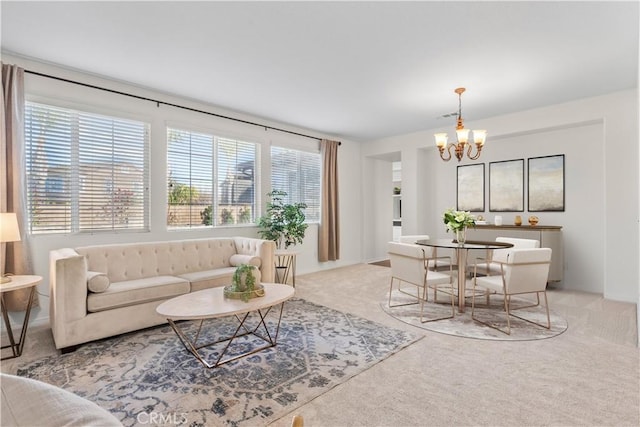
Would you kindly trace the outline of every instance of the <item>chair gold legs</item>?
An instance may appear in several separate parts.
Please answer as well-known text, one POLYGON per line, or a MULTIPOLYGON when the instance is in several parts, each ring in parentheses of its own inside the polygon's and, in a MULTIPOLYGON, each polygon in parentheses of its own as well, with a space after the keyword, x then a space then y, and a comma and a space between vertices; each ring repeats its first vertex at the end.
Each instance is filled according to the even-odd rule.
MULTIPOLYGON (((433 321, 441 320, 450 319, 455 317, 455 300, 453 284, 449 284, 450 288, 451 310, 451 315, 432 319, 428 319, 424 320, 423 317, 423 311, 421 311, 421 317, 420 319, 421 323, 425 323, 433 321)), ((437 299, 437 295, 438 285, 434 285, 432 288, 434 291, 434 303, 438 303, 437 299)))
POLYGON ((417 301, 413 302, 397 304, 393 305, 391 303, 391 299, 393 288, 393 284, 395 277, 391 277, 389 294, 389 298, 388 305, 390 308, 418 304, 421 299, 425 298, 419 295, 419 286, 415 285, 417 289, 418 294, 413 294, 409 292, 403 290, 401 287, 402 280, 398 279, 398 291, 413 298, 416 298, 417 301))
MULTIPOLYGON (((511 313, 512 316, 517 318, 547 329, 550 329, 550 316, 547 297, 546 291, 543 290, 545 310, 546 308, 547 326, 516 315, 511 313)), ((513 310, 519 310, 525 308, 534 307, 540 305, 539 292, 537 292, 536 295, 538 303, 517 308, 513 310)))
MULTIPOLYGON (((424 319, 424 306, 425 302, 428 302, 428 286, 421 286, 410 283, 411 285, 416 286, 416 294, 411 293, 404 290, 400 287, 403 281, 392 276, 390 281, 390 285, 388 305, 390 308, 420 304, 420 322, 422 323, 453 318, 455 315, 455 300, 453 294, 453 288, 451 294, 451 315, 447 316, 430 319, 424 319), (391 299, 393 288, 394 279, 398 280, 398 291, 417 300, 415 302, 411 302, 392 305, 391 299)), ((437 285, 435 285, 431 288, 434 289, 434 302, 436 299, 437 285)))
MULTIPOLYGON (((533 304, 511 309, 511 295, 504 295, 504 308, 506 315, 507 325, 506 332, 505 330, 476 318, 474 314, 475 308, 475 291, 472 297, 472 309, 471 316, 474 321, 490 327, 506 334, 510 336, 511 328, 510 320, 511 316, 550 330, 550 315, 546 291, 543 291, 544 297, 544 303, 546 311, 547 323, 546 325, 535 322, 517 315, 513 314, 512 310, 520 310, 526 308, 535 307, 540 305, 539 292, 536 292, 537 304, 533 304)), ((475 282, 474 284, 474 292, 475 290, 475 282)))

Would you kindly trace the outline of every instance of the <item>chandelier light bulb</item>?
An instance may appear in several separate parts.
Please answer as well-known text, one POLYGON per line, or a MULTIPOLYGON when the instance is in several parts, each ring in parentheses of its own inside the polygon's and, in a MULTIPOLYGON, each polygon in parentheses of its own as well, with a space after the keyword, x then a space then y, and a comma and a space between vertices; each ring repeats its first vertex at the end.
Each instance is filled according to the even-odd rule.
POLYGON ((472 156, 472 145, 468 144, 470 136, 470 130, 464 128, 463 120, 461 112, 461 95, 465 92, 466 88, 456 88, 454 92, 459 96, 459 106, 456 130, 457 143, 448 143, 448 137, 447 133, 438 133, 434 135, 441 159, 448 161, 452 158, 451 149, 454 148, 454 153, 456 158, 461 161, 466 151, 467 157, 472 160, 478 159, 481 153, 482 148, 486 140, 487 130, 473 130, 471 135, 476 148, 476 153, 472 156))

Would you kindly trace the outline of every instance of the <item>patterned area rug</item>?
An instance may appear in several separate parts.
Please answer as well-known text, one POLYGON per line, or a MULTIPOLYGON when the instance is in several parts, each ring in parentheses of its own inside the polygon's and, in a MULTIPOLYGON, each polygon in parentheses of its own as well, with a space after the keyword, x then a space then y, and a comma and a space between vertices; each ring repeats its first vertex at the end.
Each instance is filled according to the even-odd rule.
MULTIPOLYGON (((266 425, 423 337, 388 327, 300 299, 294 298, 285 303, 277 346, 211 369, 204 368, 183 346, 168 324, 87 344, 70 354, 51 356, 18 369, 18 375, 36 379, 64 388, 88 399, 113 413, 126 426, 149 424, 157 425, 222 426, 266 425)), ((237 326, 235 319, 216 319, 210 321, 200 334, 226 334, 237 326)), ((272 310, 268 317, 268 327, 275 327, 279 310, 272 310)), ((237 348, 229 348, 234 352, 245 350, 251 343, 242 338, 237 348)), ((207 357, 215 357, 221 348, 216 346, 207 357)), ((196 323, 180 325, 196 331, 196 323)))
MULTIPOLYGON (((420 323, 420 306, 416 304, 389 308, 388 300, 379 303, 383 310, 393 317, 404 322, 420 328, 445 334, 463 337, 480 339, 513 341, 534 340, 549 338, 562 334, 568 327, 567 321, 550 310, 551 329, 547 329, 529 322, 511 316, 511 334, 508 335, 476 321, 471 318, 470 298, 464 313, 459 313, 456 305, 454 318, 440 320, 424 323, 420 323)), ((490 299, 490 306, 480 305, 476 296, 475 317, 498 328, 505 330, 507 326, 503 300, 501 295, 492 295, 490 299)), ((445 317, 451 314, 451 304, 437 304, 432 302, 430 293, 430 301, 425 304, 424 313, 425 319, 445 317)), ((517 315, 534 322, 546 325, 546 312, 543 305, 514 311, 517 315)), ((417 301, 401 293, 394 287, 391 300, 392 305, 397 305, 417 301)), ((511 303, 513 308, 532 304, 530 301, 512 298, 511 303)), ((438 301, 447 301, 448 295, 439 292, 438 301)), ((484 297, 479 299, 484 303, 484 297)))

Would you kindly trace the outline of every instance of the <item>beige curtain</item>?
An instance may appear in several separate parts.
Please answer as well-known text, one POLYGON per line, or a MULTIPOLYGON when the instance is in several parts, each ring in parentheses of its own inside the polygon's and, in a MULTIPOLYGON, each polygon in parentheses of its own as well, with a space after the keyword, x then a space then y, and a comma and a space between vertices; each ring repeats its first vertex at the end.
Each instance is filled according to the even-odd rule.
MULTIPOLYGON (((16 212, 20 229, 21 241, 1 244, 0 262, 4 262, 4 272, 16 274, 31 274, 30 259, 28 247, 28 235, 25 229, 26 219, 26 196, 24 180, 24 70, 14 65, 2 64, 2 102, 0 114, 0 131, 1 135, 0 158, 0 212, 16 212)), ((11 311, 21 311, 26 309, 30 289, 8 292, 4 297, 7 309, 11 311)), ((37 298, 34 302, 37 306, 37 298)))
POLYGON ((337 163, 339 142, 327 140, 320 141, 323 171, 322 172, 322 185, 321 216, 319 228, 318 245, 318 258, 320 262, 334 261, 339 259, 339 247, 340 243, 339 222, 338 172, 338 165, 337 163))

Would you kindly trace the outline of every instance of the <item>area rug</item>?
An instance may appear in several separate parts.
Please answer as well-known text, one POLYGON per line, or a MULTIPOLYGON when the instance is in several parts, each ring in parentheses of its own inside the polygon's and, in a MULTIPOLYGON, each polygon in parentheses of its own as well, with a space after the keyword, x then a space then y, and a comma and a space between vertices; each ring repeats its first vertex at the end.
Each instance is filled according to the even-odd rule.
MULTIPOLYGON (((36 379, 58 386, 91 400, 112 413, 125 425, 248 426, 266 425, 374 365, 421 338, 423 334, 413 334, 391 328, 294 297, 286 302, 276 346, 211 369, 204 368, 183 346, 171 328, 165 325, 90 343, 69 354, 51 356, 18 368, 18 375, 36 379)), ((213 319, 201 334, 226 333, 238 324, 228 319, 213 319)), ((275 324, 278 312, 268 315, 270 328, 275 324)), ((193 332, 196 325, 182 323, 193 332)), ((252 344, 240 341, 241 346, 252 344)), ((209 356, 215 356, 215 348, 209 356)))
MULTIPOLYGON (((529 322, 511 316, 511 334, 508 335, 484 324, 474 321, 471 317, 470 299, 464 313, 459 313, 456 305, 454 318, 422 323, 420 319, 420 306, 416 304, 389 308, 388 298, 379 304, 386 313, 403 322, 424 329, 445 334, 468 338, 511 341, 534 340, 550 338, 562 334, 568 327, 567 321, 563 318, 550 310, 551 329, 547 329, 529 322)), ((501 295, 492 295, 490 299, 490 306, 486 306, 482 297, 483 304, 478 304, 478 297, 476 300, 475 317, 498 328, 506 330, 506 315, 504 311, 504 302, 501 295)), ((451 304, 437 303, 430 301, 425 304, 424 313, 424 318, 437 318, 451 315, 451 304)), ((546 312, 543 305, 514 311, 519 316, 540 324, 546 324, 546 312)), ((394 288, 391 300, 393 305, 397 305, 417 301, 394 288)), ((512 307, 524 307, 532 302, 511 297, 512 307)), ((439 293, 438 297, 439 301, 445 301, 448 295, 439 293)))

